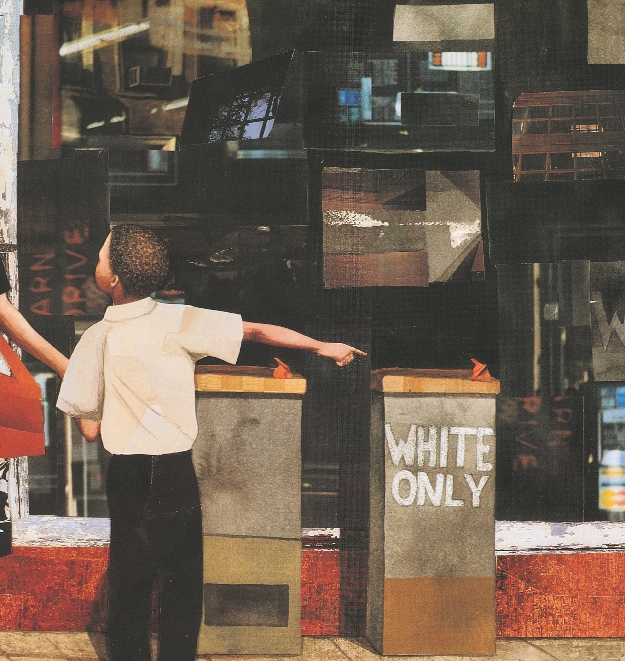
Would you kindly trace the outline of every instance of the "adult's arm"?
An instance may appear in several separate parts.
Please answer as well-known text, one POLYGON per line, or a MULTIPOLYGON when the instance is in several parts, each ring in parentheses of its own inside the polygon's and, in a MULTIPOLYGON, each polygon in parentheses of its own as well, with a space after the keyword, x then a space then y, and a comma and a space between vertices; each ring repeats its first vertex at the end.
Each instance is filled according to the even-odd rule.
POLYGON ((284 327, 266 324, 254 323, 243 321, 243 340, 253 341, 275 346, 312 351, 321 356, 335 360, 336 364, 342 366, 347 365, 354 360, 355 355, 367 355, 363 351, 343 343, 332 343, 322 342, 284 327))
POLYGON ((100 433, 101 423, 92 420, 81 418, 74 418, 74 421, 78 429, 88 442, 92 442, 96 441, 100 433))
POLYGON ((19 311, 11 304, 6 294, 0 294, 0 331, 6 333, 12 341, 33 356, 47 365, 63 378, 69 360, 39 334, 32 327, 19 311))

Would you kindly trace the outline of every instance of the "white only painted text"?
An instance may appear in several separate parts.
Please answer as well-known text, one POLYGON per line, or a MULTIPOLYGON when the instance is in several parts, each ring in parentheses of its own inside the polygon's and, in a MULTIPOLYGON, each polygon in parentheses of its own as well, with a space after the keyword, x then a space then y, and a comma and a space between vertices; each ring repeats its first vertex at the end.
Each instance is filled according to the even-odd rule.
POLYGON ((479 508, 482 492, 490 477, 487 473, 493 470, 493 464, 487 460, 491 448, 490 437, 494 437, 493 429, 484 427, 453 426, 447 427, 440 427, 411 424, 406 440, 396 439, 390 424, 385 423, 385 439, 393 466, 400 466, 400 461, 407 467, 394 475, 391 488, 393 498, 400 506, 423 506, 428 503, 434 506, 455 507, 465 507, 465 500, 454 495, 455 478, 461 480, 470 495, 471 507, 479 508), (417 468, 442 469, 453 467, 465 469, 461 475, 449 473, 422 470, 414 472, 407 469, 416 465, 417 468), (468 443, 473 443, 475 447, 475 465, 465 466, 468 443), (455 441, 455 452, 450 453, 450 440, 455 441), (474 469, 477 474, 469 473, 474 469))

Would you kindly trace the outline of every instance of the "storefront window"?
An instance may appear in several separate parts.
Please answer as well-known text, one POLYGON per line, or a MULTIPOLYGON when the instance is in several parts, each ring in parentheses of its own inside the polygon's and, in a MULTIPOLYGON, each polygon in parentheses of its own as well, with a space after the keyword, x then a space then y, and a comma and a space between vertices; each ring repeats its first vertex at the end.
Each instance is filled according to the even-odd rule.
POLYGON ((595 383, 597 376, 591 345, 591 274, 589 261, 562 261, 555 263, 516 264, 497 264, 500 315, 501 393, 498 402, 497 503, 496 516, 501 520, 582 521, 604 518, 599 511, 597 499, 597 454, 595 383))
POLYGON ((108 516, 104 480, 110 454, 98 443, 88 443, 80 434, 71 419, 56 410, 56 400, 58 383, 56 375, 52 373, 42 364, 27 357, 25 363, 41 387, 43 396, 44 433, 46 446, 44 455, 28 458, 28 489, 30 514, 46 515, 104 517, 108 516))
MULTIPOLYGON (((623 286, 623 263, 591 263, 589 250, 581 248, 572 259, 566 254, 575 241, 574 223, 585 223, 589 214, 561 203, 552 207, 563 214, 556 245, 548 258, 531 247, 525 257, 495 257, 498 283, 502 390, 498 405, 497 519, 519 520, 580 521, 623 518, 625 491, 621 453, 621 410, 617 393, 623 379, 623 344, 619 336, 623 311, 619 293, 623 286)), ((625 134, 622 128, 625 100, 623 92, 606 90, 522 94, 514 105, 512 116, 512 149, 516 182, 580 182, 622 177, 625 134)), ((554 198, 571 188, 539 183, 531 188, 532 212, 538 214, 547 185, 554 198)), ((499 231, 494 215, 490 216, 491 241, 495 242, 499 231)), ((555 226, 561 221, 550 218, 555 226)))

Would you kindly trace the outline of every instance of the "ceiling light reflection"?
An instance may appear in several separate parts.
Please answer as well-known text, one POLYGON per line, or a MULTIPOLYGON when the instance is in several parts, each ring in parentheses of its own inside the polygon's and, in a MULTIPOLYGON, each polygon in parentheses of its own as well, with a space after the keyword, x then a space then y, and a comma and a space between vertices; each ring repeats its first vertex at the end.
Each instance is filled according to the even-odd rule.
POLYGON ((189 98, 187 97, 181 99, 175 100, 163 106, 161 110, 167 111, 185 107, 189 104, 189 98))
POLYGON ((68 42, 62 45, 59 52, 62 57, 89 49, 105 46, 112 42, 120 41, 126 38, 150 29, 150 22, 146 21, 139 24, 133 24, 116 28, 80 38, 74 41, 68 42))

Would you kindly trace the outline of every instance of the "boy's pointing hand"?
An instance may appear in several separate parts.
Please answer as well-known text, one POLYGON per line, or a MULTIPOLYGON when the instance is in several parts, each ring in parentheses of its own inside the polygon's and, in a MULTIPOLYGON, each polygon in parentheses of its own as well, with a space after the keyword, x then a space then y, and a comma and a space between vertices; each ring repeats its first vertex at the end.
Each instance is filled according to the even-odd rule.
POLYGON ((320 348, 316 352, 318 355, 332 359, 340 366, 345 366, 351 363, 354 359, 356 355, 366 356, 366 353, 358 349, 342 343, 322 343, 320 348))

